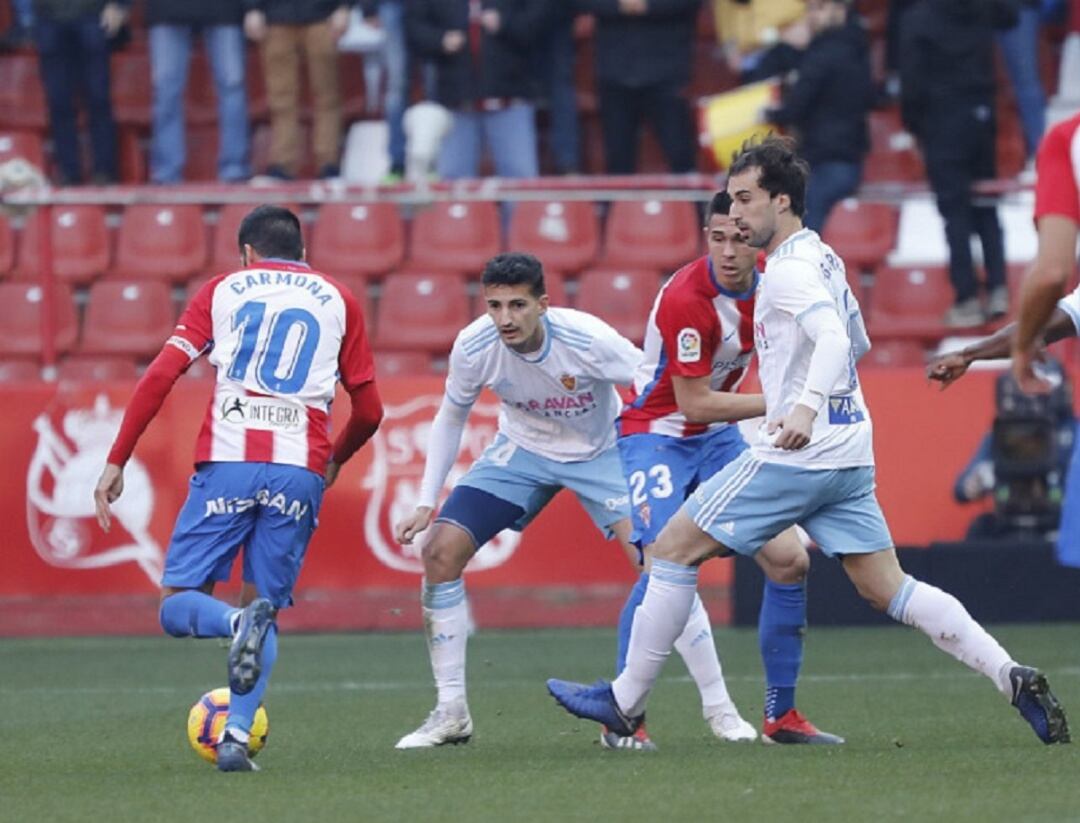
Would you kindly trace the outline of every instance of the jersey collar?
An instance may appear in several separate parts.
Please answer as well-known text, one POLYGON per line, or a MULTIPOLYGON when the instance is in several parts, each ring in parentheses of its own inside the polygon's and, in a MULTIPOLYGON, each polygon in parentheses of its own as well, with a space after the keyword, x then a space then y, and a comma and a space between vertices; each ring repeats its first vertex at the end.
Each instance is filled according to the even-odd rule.
POLYGON ((545 313, 541 318, 542 326, 544 333, 544 340, 538 354, 536 353, 523 354, 518 352, 500 340, 501 343, 514 355, 528 363, 538 363, 543 361, 549 354, 551 347, 553 335, 548 315, 545 313))
POLYGON ((311 266, 305 261, 292 260, 281 258, 263 258, 260 263, 271 267, 290 268, 297 268, 305 270, 311 270, 311 266))
POLYGON ((714 268, 710 257, 706 256, 707 267, 710 281, 719 294, 731 298, 738 300, 746 300, 753 296, 758 286, 760 277, 758 270, 755 268, 753 274, 753 279, 749 287, 744 292, 736 292, 723 287, 716 276, 714 268))

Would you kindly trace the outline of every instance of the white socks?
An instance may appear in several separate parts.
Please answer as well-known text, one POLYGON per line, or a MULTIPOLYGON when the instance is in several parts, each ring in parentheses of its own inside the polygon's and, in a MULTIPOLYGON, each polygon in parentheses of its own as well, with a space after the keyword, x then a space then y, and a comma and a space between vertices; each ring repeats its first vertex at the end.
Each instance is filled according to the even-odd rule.
POLYGON ((1011 688, 1008 678, 1009 669, 1016 664, 998 642, 977 623, 955 597, 939 589, 906 576, 905 581, 889 605, 888 614, 895 619, 918 629, 928 636, 936 646, 971 668, 987 676, 1007 698, 1011 698, 1011 688))
POLYGON ((685 663, 700 692, 704 717, 709 717, 731 702, 716 649, 708 614, 699 596, 695 591, 691 611, 685 629, 675 642, 675 647, 685 663))
POLYGON ((436 687, 438 704, 443 705, 457 699, 465 700, 465 681, 466 655, 469 617, 463 579, 453 581, 436 584, 423 583, 422 594, 424 628, 436 687))
POLYGON ((654 559, 645 596, 634 617, 625 669, 612 684, 613 692, 619 707, 630 717, 640 715, 644 710, 648 695, 676 641, 686 630, 691 611, 697 598, 696 590, 698 571, 696 567, 689 567, 654 559))

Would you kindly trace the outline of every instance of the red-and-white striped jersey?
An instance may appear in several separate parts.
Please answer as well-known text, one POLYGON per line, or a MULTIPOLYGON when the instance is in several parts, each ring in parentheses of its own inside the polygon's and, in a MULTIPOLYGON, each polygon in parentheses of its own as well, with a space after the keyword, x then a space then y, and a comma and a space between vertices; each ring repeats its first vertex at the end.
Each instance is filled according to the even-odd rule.
POLYGON ((1036 158, 1037 180, 1035 191, 1035 220, 1049 214, 1065 216, 1080 225, 1080 113, 1056 125, 1048 131, 1040 145, 1036 158))
POLYGON ((698 424, 688 422, 677 405, 671 376, 694 378, 709 376, 711 389, 732 392, 738 389, 753 354, 753 317, 758 275, 746 293, 736 294, 723 288, 715 276, 708 256, 694 261, 677 271, 661 289, 651 309, 644 344, 645 359, 636 373, 631 396, 619 419, 620 435, 651 432, 676 437, 692 436, 729 423, 698 424))
POLYGON ((186 353, 193 360, 209 349, 209 360, 217 369, 216 385, 196 445, 195 462, 212 461, 269 462, 301 466, 323 474, 330 455, 329 412, 338 378, 348 391, 374 379, 374 366, 358 301, 348 289, 302 263, 265 260, 253 267, 211 279, 191 300, 167 343, 186 353))

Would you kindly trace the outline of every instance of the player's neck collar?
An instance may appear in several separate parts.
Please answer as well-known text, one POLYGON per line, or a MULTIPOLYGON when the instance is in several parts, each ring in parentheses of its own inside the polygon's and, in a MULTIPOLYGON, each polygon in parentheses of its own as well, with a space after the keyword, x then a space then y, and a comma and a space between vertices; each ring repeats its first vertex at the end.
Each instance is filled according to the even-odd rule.
POLYGON ((287 267, 292 267, 310 270, 311 266, 306 261, 281 258, 267 257, 269 258, 263 258, 259 261, 259 265, 263 265, 287 267))
POLYGON ((529 363, 537 363, 542 361, 549 355, 553 336, 547 312, 540 317, 541 322, 539 327, 542 331, 544 336, 540 346, 531 352, 525 353, 520 352, 501 341, 504 346, 515 355, 529 363))
POLYGON ((721 295, 738 300, 744 300, 749 298, 754 295, 758 286, 760 276, 758 271, 755 266, 752 280, 748 288, 741 292, 736 292, 726 288, 720 283, 715 273, 711 258, 706 256, 707 267, 710 280, 712 284, 721 295))

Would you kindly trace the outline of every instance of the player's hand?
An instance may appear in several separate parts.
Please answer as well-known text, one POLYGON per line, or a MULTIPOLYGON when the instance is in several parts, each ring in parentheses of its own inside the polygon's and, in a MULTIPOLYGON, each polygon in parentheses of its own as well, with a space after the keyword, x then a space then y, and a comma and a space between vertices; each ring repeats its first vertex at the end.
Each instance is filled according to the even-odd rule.
POLYGON ((423 506, 418 506, 412 515, 399 522, 395 527, 395 538, 401 545, 411 545, 416 535, 425 530, 430 524, 433 517, 434 511, 431 507, 423 506))
POLYGON ((969 367, 969 363, 961 352, 950 352, 931 360, 926 369, 927 378, 941 383, 941 390, 945 389, 965 374, 969 367))
POLYGON ((328 489, 335 483, 342 465, 332 460, 328 464, 326 469, 324 481, 324 488, 328 489))
POLYGON ((260 42, 265 38, 268 26, 266 16, 262 11, 256 10, 250 10, 245 15, 243 21, 243 27, 245 35, 254 42, 260 42))
POLYGON ((1025 350, 1014 349, 1012 355, 1012 374, 1020 389, 1027 394, 1048 394, 1053 386, 1046 380, 1035 373, 1034 364, 1041 359, 1041 354, 1037 348, 1032 348, 1025 350))
POLYGON ((806 446, 810 441, 813 424, 817 413, 809 407, 799 403, 781 421, 770 424, 768 430, 770 434, 780 430, 779 434, 773 442, 776 447, 786 450, 797 450, 806 446))
POLYGON ((95 487, 94 495, 96 518, 103 531, 108 532, 111 526, 111 515, 110 504, 116 501, 121 495, 123 491, 123 467, 111 463, 107 463, 95 487))

